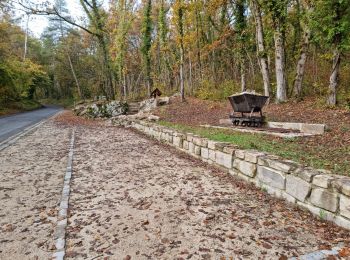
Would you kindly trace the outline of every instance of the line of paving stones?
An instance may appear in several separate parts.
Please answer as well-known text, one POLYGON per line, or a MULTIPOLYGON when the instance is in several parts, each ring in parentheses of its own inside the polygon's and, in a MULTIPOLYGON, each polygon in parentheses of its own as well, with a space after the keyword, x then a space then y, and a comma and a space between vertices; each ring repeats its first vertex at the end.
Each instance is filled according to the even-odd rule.
POLYGON ((68 207, 70 191, 70 183, 72 175, 72 169, 74 149, 75 135, 75 129, 73 129, 71 139, 69 146, 69 150, 67 166, 66 173, 64 179, 63 188, 60 203, 59 211, 58 216, 58 220, 55 233, 55 241, 56 251, 53 255, 53 259, 59 260, 63 260, 65 255, 65 238, 66 240, 65 232, 67 225, 68 217, 67 210, 68 212, 68 207))

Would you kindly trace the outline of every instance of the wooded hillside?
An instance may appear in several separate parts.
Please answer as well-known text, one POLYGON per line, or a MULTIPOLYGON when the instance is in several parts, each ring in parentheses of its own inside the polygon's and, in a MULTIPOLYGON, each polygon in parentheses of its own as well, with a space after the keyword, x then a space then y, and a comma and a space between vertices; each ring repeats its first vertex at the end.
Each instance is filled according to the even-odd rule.
POLYGON ((135 1, 131 0, 110 0, 108 10, 102 6, 102 0, 80 0, 80 4, 86 15, 86 21, 80 21, 70 13, 64 0, 56 0, 54 4, 35 5, 29 1, 19 1, 15 6, 8 1, 1 0, 0 43, 0 100, 2 104, 21 97, 34 98, 67 98, 84 99, 103 94, 109 98, 135 99, 147 96, 153 88, 157 87, 162 91, 169 94, 181 91, 183 96, 194 95, 201 98, 218 100, 236 92, 251 90, 270 96, 277 102, 284 102, 291 98, 300 98, 311 95, 319 97, 328 105, 350 106, 350 0, 152 0, 135 1), (49 15, 49 25, 39 40, 35 39, 20 28, 8 13, 12 14, 17 7, 31 15, 49 15))

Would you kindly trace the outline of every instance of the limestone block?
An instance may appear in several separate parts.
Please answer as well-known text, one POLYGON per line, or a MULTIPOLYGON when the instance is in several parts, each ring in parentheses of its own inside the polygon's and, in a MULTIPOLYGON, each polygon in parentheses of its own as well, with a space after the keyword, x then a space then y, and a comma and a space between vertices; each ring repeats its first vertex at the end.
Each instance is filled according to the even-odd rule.
POLYGON ((260 166, 257 167, 257 178, 262 182, 269 186, 283 190, 284 188, 285 190, 285 177, 284 173, 267 167, 258 165, 260 166))
POLYGON ((173 137, 173 144, 178 147, 181 148, 183 147, 183 141, 182 137, 175 137, 177 136, 173 137))
POLYGON ((183 149, 188 150, 189 150, 189 142, 185 140, 183 142, 183 149))
POLYGON ((330 221, 334 221, 336 217, 336 215, 335 214, 331 212, 309 204, 298 201, 297 200, 297 205, 298 205, 309 210, 311 213, 320 218, 324 220, 330 221))
POLYGON ((208 139, 206 138, 202 138, 201 146, 204 147, 208 147, 208 139))
POLYGON ((195 150, 194 151, 195 155, 196 155, 200 156, 201 154, 201 147, 196 145, 195 146, 195 150))
POLYGON ((215 150, 215 146, 217 142, 218 144, 218 142, 210 140, 208 140, 208 148, 214 150, 215 150))
POLYGON ((301 126, 300 131, 304 133, 315 134, 324 134, 326 126, 323 124, 306 124, 302 123, 301 126))
POLYGON ((312 182, 313 178, 318 175, 323 174, 318 171, 314 169, 307 167, 298 167, 294 172, 293 174, 304 180, 308 182, 312 182))
POLYGON ((283 198, 290 203, 295 204, 297 201, 298 200, 294 197, 285 192, 282 192, 281 197, 282 195, 282 199, 283 198))
POLYGON ((245 161, 252 162, 250 163, 255 163, 255 165, 258 161, 258 158, 265 155, 264 153, 256 151, 246 151, 245 154, 245 161))
POLYGON ((202 138, 198 136, 194 135, 196 136, 193 136, 192 141, 195 145, 200 146, 201 146, 202 140, 202 138))
POLYGON ((236 146, 230 145, 231 146, 226 146, 223 148, 223 152, 231 155, 234 155, 235 153, 236 146))
POLYGON ((201 147, 201 157, 204 159, 209 159, 209 149, 207 148, 201 147))
POLYGON ((336 216, 334 221, 337 225, 350 230, 350 220, 340 216, 336 216))
POLYGON ((170 134, 168 134, 167 142, 172 143, 173 143, 173 136, 170 134))
POLYGON ((255 176, 257 167, 255 164, 238 159, 234 159, 233 166, 233 167, 237 169, 245 175, 254 178, 255 176))
POLYGON ((340 192, 345 195, 350 196, 350 178, 346 176, 337 176, 335 180, 334 181, 333 180, 331 185, 335 188, 340 192))
POLYGON ((268 166, 272 168, 283 172, 288 173, 296 169, 298 165, 294 162, 289 160, 282 160, 280 157, 271 155, 266 155, 268 156, 262 156, 258 158, 258 163, 259 165, 268 166))
POLYGON ((321 174, 313 177, 312 183, 317 186, 324 188, 329 188, 332 180, 334 180, 334 177, 329 175, 321 174))
POLYGON ((186 136, 187 136, 187 140, 188 142, 192 142, 193 138, 193 135, 195 135, 191 133, 187 133, 186 136))
POLYGON ((300 201, 304 202, 306 198, 307 198, 309 194, 311 189, 311 185, 307 182, 297 177, 289 175, 287 175, 286 178, 286 191, 287 193, 300 201))
POLYGON ((191 142, 189 142, 189 149, 188 149, 190 153, 194 154, 195 152, 195 145, 191 142))
POLYGON ((318 188, 314 188, 311 193, 310 200, 313 205, 317 206, 330 211, 335 213, 338 207, 338 198, 337 194, 328 191, 324 189, 318 188))
POLYGON ((230 119, 219 119, 219 124, 221 125, 225 125, 232 126, 232 120, 230 119))
POLYGON ((342 195, 340 195, 340 214, 345 217, 350 219, 350 198, 346 196, 342 195))
POLYGON ((215 146, 215 150, 221 151, 222 152, 225 146, 231 145, 229 144, 231 143, 220 142, 216 142, 215 146))
POLYGON ((213 161, 214 163, 216 160, 216 154, 215 150, 209 149, 209 159, 213 161))
POLYGON ((220 151, 216 151, 216 163, 227 168, 231 169, 232 167, 232 163, 233 159, 232 155, 227 154, 220 151))
POLYGON ((235 157, 242 159, 246 158, 245 157, 245 150, 236 150, 235 153, 235 157))

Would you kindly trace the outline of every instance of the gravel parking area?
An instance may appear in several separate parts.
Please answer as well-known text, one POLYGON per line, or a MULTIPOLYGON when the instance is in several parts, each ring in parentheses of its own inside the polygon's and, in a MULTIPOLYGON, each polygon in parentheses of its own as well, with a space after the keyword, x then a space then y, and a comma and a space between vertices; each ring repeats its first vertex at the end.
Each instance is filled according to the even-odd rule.
POLYGON ((321 249, 328 249, 340 243, 347 245, 350 237, 349 232, 322 221, 316 220, 310 214, 271 197, 264 192, 223 173, 218 169, 209 166, 130 130, 112 127, 78 127, 76 134, 76 143, 68 228, 67 229, 67 258, 82 259, 229 259, 285 259, 292 256, 297 256, 321 249))

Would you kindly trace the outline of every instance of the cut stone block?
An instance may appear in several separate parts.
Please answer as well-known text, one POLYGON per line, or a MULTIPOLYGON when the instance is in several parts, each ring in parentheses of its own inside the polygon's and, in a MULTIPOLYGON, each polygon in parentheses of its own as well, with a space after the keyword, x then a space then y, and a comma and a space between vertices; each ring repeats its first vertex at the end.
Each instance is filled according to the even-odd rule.
POLYGON ((232 163, 233 159, 232 155, 227 154, 220 151, 216 151, 216 163, 227 168, 231 169, 232 167, 232 163))
POLYGON ((315 134, 324 134, 326 126, 322 124, 306 124, 302 123, 301 126, 300 131, 304 133, 315 134))
POLYGON ((320 218, 324 220, 330 221, 334 221, 336 217, 336 215, 335 214, 331 212, 318 207, 316 207, 312 205, 298 201, 297 200, 297 205, 298 205, 309 210, 311 213, 320 218))
POLYGON ((178 147, 181 148, 183 147, 183 141, 182 137, 175 137, 177 136, 173 137, 173 144, 178 147))
POLYGON ((208 148, 214 150, 215 150, 215 146, 217 142, 218 143, 217 141, 208 140, 208 148))
POLYGON ((350 230, 350 220, 346 218, 340 216, 336 216, 334 221, 337 225, 350 230))
POLYGON ((245 175, 254 178, 255 176, 257 167, 255 164, 238 159, 235 159, 233 163, 233 167, 237 169, 245 175))
POLYGON ((189 148, 189 142, 185 140, 183 142, 183 149, 188 150, 189 148))
POLYGON ((350 196, 350 178, 346 176, 337 176, 337 178, 333 181, 332 182, 332 186, 336 188, 340 192, 345 195, 350 196))
POLYGON ((202 147, 201 150, 201 157, 205 159, 209 159, 209 149, 207 148, 202 147))
POLYGON ((313 178, 316 176, 321 174, 320 172, 314 169, 306 167, 307 168, 299 167, 294 171, 294 173, 293 174, 308 182, 312 182, 313 178))
POLYGON ((216 142, 215 146, 215 150, 217 150, 222 152, 224 148, 225 147, 230 145, 229 143, 221 142, 216 142))
POLYGON ((330 192, 324 189, 318 188, 314 188, 311 193, 310 200, 313 205, 317 206, 332 212, 336 212, 338 208, 338 199, 337 194, 333 193, 330 192))
POLYGON ((265 155, 266 154, 256 151, 246 151, 245 154, 245 158, 244 156, 245 161, 252 162, 250 163, 255 163, 255 165, 258 161, 258 158, 265 155))
POLYGON ((195 146, 195 150, 194 151, 195 155, 200 156, 201 154, 201 147, 196 145, 195 146))
POLYGON ((221 125, 225 125, 232 126, 232 120, 230 119, 219 119, 219 124, 221 125))
POLYGON ((285 190, 285 177, 284 173, 264 166, 258 166, 257 169, 257 178, 262 182, 269 186, 283 190, 284 188, 285 190))
POLYGON ((235 154, 235 151, 236 147, 234 146, 226 146, 223 148, 223 152, 228 154, 233 155, 235 154))
POLYGON ((201 146, 207 148, 208 146, 208 139, 206 138, 202 138, 201 146))
POLYGON ((195 145, 191 142, 189 142, 189 149, 188 149, 190 153, 194 154, 195 152, 195 145))
POLYGON ((350 219, 350 198, 346 196, 342 195, 340 195, 340 207, 339 205, 340 209, 340 214, 345 217, 350 219))
POLYGON ((276 156, 269 155, 267 156, 262 156, 258 158, 258 163, 259 165, 268 166, 272 168, 283 172, 288 173, 296 169, 298 165, 295 162, 287 160, 282 160, 280 157, 276 156))
POLYGON ((187 133, 186 136, 188 142, 192 142, 194 134, 190 133, 187 133))
POLYGON ((201 146, 202 140, 202 138, 198 136, 193 136, 192 142, 196 145, 199 146, 201 146))
POLYGON ((304 202, 306 198, 307 198, 309 194, 311 189, 311 185, 307 182, 297 177, 289 175, 287 175, 286 178, 286 191, 287 193, 300 201, 304 202))
POLYGON ((216 154, 215 150, 209 149, 209 159, 213 161, 214 163, 216 160, 216 154))
POLYGON ((332 180, 334 180, 334 177, 332 176, 321 174, 313 177, 313 179, 312 183, 317 186, 324 188, 329 188, 332 180))
POLYGON ((242 159, 246 158, 245 157, 245 150, 236 150, 235 153, 235 157, 242 159))

